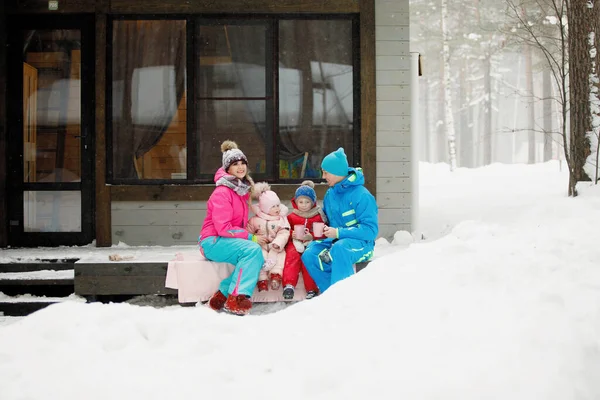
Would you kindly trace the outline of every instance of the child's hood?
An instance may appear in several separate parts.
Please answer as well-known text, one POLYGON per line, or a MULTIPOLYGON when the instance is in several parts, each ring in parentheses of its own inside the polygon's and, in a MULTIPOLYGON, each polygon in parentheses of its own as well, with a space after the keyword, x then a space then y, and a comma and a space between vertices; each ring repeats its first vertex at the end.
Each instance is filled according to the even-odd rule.
POLYGON ((289 211, 288 207, 281 203, 280 206, 280 215, 278 216, 272 216, 263 212, 260 208, 258 204, 254 203, 250 207, 254 214, 259 217, 266 220, 277 220, 281 218, 285 218, 287 215, 289 211))

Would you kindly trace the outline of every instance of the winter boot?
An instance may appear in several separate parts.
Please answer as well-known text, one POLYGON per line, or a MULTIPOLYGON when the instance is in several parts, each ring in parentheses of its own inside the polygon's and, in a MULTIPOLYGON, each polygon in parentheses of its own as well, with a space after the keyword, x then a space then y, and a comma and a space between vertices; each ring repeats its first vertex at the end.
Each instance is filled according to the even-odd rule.
POLYGON ((306 295, 306 299, 311 299, 317 296, 318 294, 318 292, 316 291, 310 290, 312 291, 308 291, 306 295))
POLYGON ((219 290, 217 292, 213 294, 209 300, 208 304, 210 308, 216 311, 220 311, 224 306, 226 302, 227 299, 223 293, 219 290))
POLYGON ((290 284, 286 285, 283 291, 283 297, 285 300, 289 300, 293 299, 294 295, 294 291, 295 291, 294 287, 290 284))
POLYGON ((243 295, 238 295, 236 296, 230 295, 227 299, 224 306, 224 311, 231 314, 243 316, 243 315, 247 315, 252 307, 252 303, 247 296, 243 295))
POLYGON ((272 290, 277 290, 280 288, 282 280, 282 278, 280 274, 271 274, 271 276, 270 285, 272 290))
POLYGON ((257 285, 258 289, 259 292, 266 291, 268 291, 268 280, 260 280, 262 281, 258 281, 257 285))

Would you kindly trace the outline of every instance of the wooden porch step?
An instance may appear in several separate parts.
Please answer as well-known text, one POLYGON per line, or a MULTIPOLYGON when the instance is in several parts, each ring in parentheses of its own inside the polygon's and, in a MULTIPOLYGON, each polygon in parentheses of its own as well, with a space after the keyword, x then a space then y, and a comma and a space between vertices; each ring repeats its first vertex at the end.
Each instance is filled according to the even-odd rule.
POLYGON ((74 269, 74 265, 78 258, 68 259, 58 259, 47 259, 25 260, 20 260, 18 259, 13 262, 7 263, 0 263, 0 273, 19 272, 28 272, 48 270, 70 270, 74 269))
MULTIPOLYGON (((71 263, 71 269, 38 270, 19 272, 4 272, 7 268, 1 268, 10 265, 10 269, 20 269, 12 264, 3 264, 0 268, 0 291, 6 295, 12 296, 29 294, 35 296, 58 297, 70 296, 74 290, 74 271, 71 263)), ((25 269, 30 269, 31 265, 22 268, 25 269)), ((43 264, 44 268, 48 268, 48 264, 43 264)), ((56 268, 58 264, 51 267, 56 268)))
POLYGON ((9 316, 25 316, 49 306, 55 304, 69 301, 72 302, 85 302, 85 299, 71 295, 64 297, 48 297, 44 296, 40 297, 27 294, 25 295, 19 295, 12 297, 13 296, 0 295, 0 315, 9 316))
POLYGON ((50 305, 55 304, 55 302, 4 302, 0 301, 0 315, 9 316, 26 316, 44 308, 50 305))
POLYGON ((83 296, 99 296, 132 295, 177 294, 176 290, 165 288, 165 281, 168 261, 155 261, 151 262, 137 261, 104 262, 79 260, 75 265, 74 293, 83 296))
POLYGON ((0 273, 17 272, 29 272, 45 270, 70 270, 74 269, 74 264, 77 259, 70 260, 46 260, 43 262, 26 262, 8 263, 0 264, 0 273))

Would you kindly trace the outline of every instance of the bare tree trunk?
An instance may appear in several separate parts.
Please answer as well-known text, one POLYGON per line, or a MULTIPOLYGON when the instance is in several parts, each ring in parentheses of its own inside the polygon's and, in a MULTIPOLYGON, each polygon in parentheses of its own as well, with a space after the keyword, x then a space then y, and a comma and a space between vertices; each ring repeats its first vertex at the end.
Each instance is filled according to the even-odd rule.
POLYGON ((448 161, 450 166, 450 170, 454 171, 456 167, 455 129, 452 102, 452 87, 450 73, 450 52, 449 45, 450 35, 448 25, 448 0, 442 0, 441 13, 441 20, 443 43, 443 78, 444 96, 445 124, 448 147, 448 161))
POLYGON ((484 60, 484 118, 483 145, 483 165, 488 165, 492 163, 492 125, 491 92, 491 55, 487 55, 484 60))
POLYGON ((592 25, 594 40, 594 50, 595 54, 590 54, 590 57, 593 57, 593 67, 594 81, 591 83, 594 94, 594 106, 591 110, 591 115, 594 133, 596 137, 595 158, 595 171, 594 180, 597 185, 599 179, 600 159, 600 77, 600 53, 599 49, 600 37, 600 1, 597 0, 593 2, 592 19, 592 25))
MULTIPOLYGON (((536 150, 535 119, 534 86, 533 83, 533 53, 531 45, 524 45, 523 50, 525 62, 525 72, 527 96, 529 97, 528 106, 528 164, 534 164, 536 160, 536 150)), ((527 13, 523 1, 521 1, 521 12, 524 20, 527 21, 527 13)))
POLYGON ((447 162, 447 152, 446 150, 447 146, 445 129, 444 122, 444 100, 443 67, 440 73, 441 73, 440 82, 438 89, 439 93, 437 97, 437 105, 438 103, 437 111, 437 115, 435 129, 436 134, 435 138, 436 142, 436 162, 447 162))
POLYGON ((589 78, 591 71, 591 63, 588 46, 588 36, 593 28, 591 18, 592 14, 588 8, 586 0, 571 1, 567 13, 569 23, 569 34, 568 38, 569 58, 570 128, 570 148, 572 164, 572 173, 570 177, 569 194, 574 196, 578 195, 575 188, 577 182, 590 180, 584 170, 585 161, 590 153, 590 147, 589 140, 586 135, 591 129, 591 123, 589 101, 589 78))
POLYGON ((468 146, 468 140, 467 136, 468 128, 467 114, 468 102, 466 79, 466 65, 464 62, 460 67, 460 74, 459 76, 460 80, 458 98, 459 109, 458 112, 458 132, 456 136, 457 167, 464 167, 466 158, 464 154, 465 150, 468 146))
POLYGON ((533 80, 532 55, 531 46, 525 45, 523 49, 525 60, 525 71, 527 96, 529 97, 528 104, 528 164, 534 164, 536 160, 536 154, 535 119, 534 92, 533 80))
POLYGON ((543 161, 546 162, 552 159, 552 145, 553 135, 552 112, 552 91, 551 72, 547 67, 543 71, 543 130, 544 138, 543 161))
POLYGON ((429 90, 430 92, 430 85, 429 80, 426 78, 422 80, 423 85, 420 93, 423 93, 422 100, 423 108, 423 117, 424 119, 422 124, 424 131, 425 140, 424 141, 424 149, 423 160, 426 160, 428 162, 433 162, 433 159, 431 155, 432 147, 432 138, 431 121, 432 119, 430 113, 431 113, 429 101, 430 101, 429 90))
MULTIPOLYGON (((468 167, 472 168, 476 167, 477 163, 477 158, 479 146, 479 142, 477 136, 478 132, 475 117, 475 107, 470 104, 470 101, 467 107, 467 115, 468 127, 467 131, 469 140, 468 141, 469 145, 466 150, 469 162, 468 163, 468 167)), ((468 81, 467 86, 469 95, 471 98, 473 91, 473 83, 470 81, 468 81)))

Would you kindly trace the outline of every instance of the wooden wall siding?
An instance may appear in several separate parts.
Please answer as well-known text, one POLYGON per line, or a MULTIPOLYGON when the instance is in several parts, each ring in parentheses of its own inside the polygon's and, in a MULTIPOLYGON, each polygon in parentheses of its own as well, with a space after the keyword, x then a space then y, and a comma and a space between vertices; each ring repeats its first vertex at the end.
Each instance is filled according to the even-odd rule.
POLYGON ((8 241, 7 222, 7 210, 6 181, 6 143, 7 139, 6 118, 6 86, 7 82, 6 77, 7 72, 6 63, 6 37, 7 33, 6 26, 6 21, 5 6, 3 3, 0 7, 0 161, 0 247, 6 247, 8 241))
POLYGON ((48 8, 48 0, 5 0, 7 9, 8 12, 15 13, 87 13, 94 12, 97 1, 104 1, 102 0, 59 0, 59 8, 55 11, 50 11, 48 8))
POLYGON ((360 0, 360 46, 361 80, 361 159, 364 175, 365 173, 365 186, 370 190, 372 194, 376 195, 376 186, 377 166, 375 162, 376 158, 376 112, 375 59, 375 0, 360 0))
POLYGON ((375 22, 376 106, 377 133, 376 138, 377 190, 376 195, 379 208, 380 236, 390 237, 398 230, 410 230, 411 186, 410 173, 411 169, 410 104, 410 80, 409 25, 409 2, 396 0, 375 0, 375 22))
POLYGON ((106 115, 105 111, 106 97, 106 75, 104 72, 106 68, 106 40, 107 18, 105 13, 108 8, 109 0, 98 0, 96 18, 95 57, 96 61, 95 68, 95 113, 95 168, 94 172, 95 176, 95 216, 96 242, 97 246, 104 247, 112 245, 111 230, 111 196, 110 187, 106 185, 106 115))
POLYGON ((111 208, 113 219, 111 234, 114 245, 121 242, 131 245, 192 245, 197 243, 199 233, 206 211, 206 202, 185 201, 181 202, 149 201, 147 202, 113 202, 111 208))
POLYGON ((306 12, 317 13, 355 13, 359 11, 358 0, 237 0, 195 0, 191 1, 173 0, 134 1, 130 0, 111 0, 111 6, 110 11, 114 13, 142 13, 146 14, 153 13, 223 13, 227 12, 260 13, 302 13, 306 12))
MULTIPOLYGON (((200 230, 206 214, 206 201, 148 201, 140 202, 112 202, 112 209, 113 223, 111 232, 112 236, 112 241, 115 245, 121 242, 131 246, 149 245, 196 245, 200 230)), ((287 206, 292 207, 288 199, 281 202, 287 206)), ((318 204, 322 204, 320 199, 318 204)))

